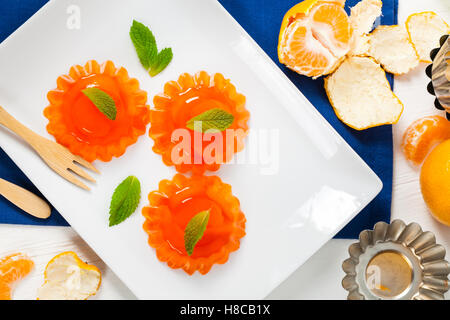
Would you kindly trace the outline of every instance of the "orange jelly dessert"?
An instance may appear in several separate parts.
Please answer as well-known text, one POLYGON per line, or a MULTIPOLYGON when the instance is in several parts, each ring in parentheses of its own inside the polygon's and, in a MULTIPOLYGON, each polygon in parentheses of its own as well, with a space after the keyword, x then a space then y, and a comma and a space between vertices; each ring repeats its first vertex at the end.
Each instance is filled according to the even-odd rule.
POLYGON ((245 234, 245 227, 246 219, 240 208, 240 201, 232 195, 231 186, 222 182, 218 176, 194 176, 189 178, 177 173, 172 180, 162 180, 159 185, 159 190, 151 192, 148 197, 150 205, 143 208, 142 212, 146 220, 143 227, 149 236, 148 241, 151 246, 156 249, 157 258, 163 262, 167 262, 168 266, 174 269, 181 268, 190 275, 197 271, 204 275, 209 272, 213 264, 224 264, 228 259, 230 252, 236 251, 240 245, 240 240, 245 234), (185 229, 190 220, 199 213, 208 210, 210 214, 203 236, 196 245, 192 254, 188 255, 185 246, 184 235, 185 229))
POLYGON ((139 136, 145 133, 146 126, 149 122, 149 109, 146 92, 139 89, 139 83, 136 79, 128 77, 128 72, 122 67, 116 68, 110 60, 100 65, 94 60, 86 62, 85 66, 76 65, 71 67, 68 75, 62 75, 57 80, 57 88, 49 92, 47 96, 50 104, 44 111, 44 115, 49 121, 47 131, 54 136, 57 142, 65 146, 73 153, 82 157, 86 160, 91 162, 97 159, 104 161, 110 161, 114 157, 120 157, 129 145, 134 144, 139 136), (114 101, 117 112, 114 121, 109 118, 99 110, 93 102, 82 91, 88 88, 97 88, 109 95, 114 101))
POLYGON ((235 153, 241 151, 244 146, 244 139, 248 131, 248 122, 250 115, 245 106, 245 96, 237 92, 235 86, 221 74, 217 73, 212 76, 202 70, 193 76, 186 73, 182 74, 177 81, 170 81, 165 84, 163 93, 154 96, 154 108, 151 112, 150 120, 151 124, 149 135, 154 141, 153 151, 161 155, 164 163, 169 166, 174 165, 178 172, 185 172, 202 173, 207 170, 214 171, 218 170, 221 164, 230 161, 235 153), (187 128, 187 122, 193 118, 213 109, 222 109, 233 116, 233 121, 227 129, 222 131, 210 132, 195 131, 187 128), (180 149, 181 142, 187 142, 188 147, 180 149), (186 135, 180 138, 176 133, 184 131, 186 135), (213 145, 215 146, 214 151, 210 152, 213 145), (207 157, 207 151, 211 155, 211 157, 207 157))

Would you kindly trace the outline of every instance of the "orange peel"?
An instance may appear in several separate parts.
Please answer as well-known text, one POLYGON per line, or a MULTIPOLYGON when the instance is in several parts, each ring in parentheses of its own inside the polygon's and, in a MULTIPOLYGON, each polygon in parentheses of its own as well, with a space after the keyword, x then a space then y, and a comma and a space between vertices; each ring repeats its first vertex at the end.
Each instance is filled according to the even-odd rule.
POLYGON ((240 245, 240 239, 245 236, 245 227, 246 219, 240 208, 240 202, 232 193, 230 185, 223 183, 218 176, 194 176, 189 178, 179 173, 170 180, 162 180, 157 191, 151 192, 148 197, 150 205, 143 208, 142 213, 146 220, 143 227, 148 236, 148 244, 156 250, 157 258, 162 262, 166 262, 168 266, 174 269, 180 268, 190 275, 197 271, 203 274, 208 273, 214 264, 224 264, 228 259, 230 253, 239 249, 240 245), (193 254, 189 256, 186 251, 184 243, 184 231, 189 220, 198 213, 209 209, 210 215, 207 227, 200 241, 196 244, 193 254))
POLYGON ((122 67, 116 68, 112 61, 107 61, 101 65, 92 59, 83 66, 77 65, 71 67, 68 74, 60 76, 57 80, 57 88, 50 91, 47 95, 50 105, 44 109, 44 115, 49 120, 47 131, 55 137, 56 141, 66 147, 73 153, 82 157, 89 162, 96 160, 109 161, 114 157, 119 157, 124 154, 127 147, 135 143, 140 135, 144 134, 149 120, 149 107, 146 103, 147 95, 145 91, 140 90, 138 80, 130 78, 126 69, 122 67), (116 104, 117 115, 115 120, 110 120, 96 108, 94 104, 81 92, 88 87, 97 87, 111 96, 116 104))
POLYGON ((347 58, 334 73, 324 79, 325 90, 331 104, 338 118, 347 125, 356 130, 364 130, 373 127, 389 124, 397 123, 403 111, 403 105, 396 95, 392 91, 385 72, 373 58, 369 57, 363 57, 353 56, 347 58))
POLYGON ((386 71, 395 75, 399 75, 407 73, 419 65, 420 60, 404 26, 396 25, 389 26, 381 25, 376 28, 370 35, 369 40, 369 49, 368 54, 381 64, 386 71))
POLYGON ((438 115, 434 115, 432 116, 426 116, 416 120, 407 128, 403 136, 402 145, 402 149, 406 159, 415 165, 420 165, 429 153, 433 146, 445 140, 450 139, 450 122, 443 117, 438 115))
POLYGON ((17 253, 6 256, 0 259, 0 300, 11 300, 12 291, 16 283, 25 277, 30 273, 34 266, 34 262, 26 255, 21 253, 17 253))
POLYGON ((430 63, 432 62, 430 58, 430 53, 434 48, 439 47, 439 39, 444 35, 450 33, 450 26, 440 17, 436 13, 431 11, 423 12, 411 14, 407 19, 405 25, 410 39, 419 57, 421 62, 430 63))
POLYGON ((101 272, 96 266, 85 263, 79 258, 75 252, 68 251, 59 254, 50 260, 46 267, 44 274, 44 284, 39 288, 38 295, 38 300, 86 300, 91 296, 96 294, 101 284, 101 272))

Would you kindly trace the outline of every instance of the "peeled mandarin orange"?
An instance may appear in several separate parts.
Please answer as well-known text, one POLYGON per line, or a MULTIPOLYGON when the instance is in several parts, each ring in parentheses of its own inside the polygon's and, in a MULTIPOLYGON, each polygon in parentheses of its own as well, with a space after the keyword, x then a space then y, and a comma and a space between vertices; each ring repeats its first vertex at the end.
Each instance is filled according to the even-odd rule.
POLYGON ((289 10, 284 17, 280 31, 278 49, 279 61, 300 74, 312 77, 317 77, 328 74, 334 71, 350 49, 350 42, 352 35, 352 31, 349 18, 343 7, 343 1, 331 1, 307 0, 298 4, 289 10))
POLYGON ((33 262, 30 258, 25 255, 20 253, 15 253, 17 254, 12 254, 0 259, 0 300, 11 300, 11 296, 14 285, 20 280, 26 276, 30 273, 34 266, 33 262))
POLYGON ((450 122, 441 116, 435 115, 433 116, 427 116, 414 121, 406 130, 403 137, 402 147, 405 157, 411 162, 416 165, 420 165, 428 154, 430 150, 436 143, 441 142, 450 138, 450 122))
POLYGON ((436 147, 430 154, 425 161, 421 171, 420 180, 422 194, 425 201, 434 218, 446 225, 450 226, 450 140, 447 140, 436 147))

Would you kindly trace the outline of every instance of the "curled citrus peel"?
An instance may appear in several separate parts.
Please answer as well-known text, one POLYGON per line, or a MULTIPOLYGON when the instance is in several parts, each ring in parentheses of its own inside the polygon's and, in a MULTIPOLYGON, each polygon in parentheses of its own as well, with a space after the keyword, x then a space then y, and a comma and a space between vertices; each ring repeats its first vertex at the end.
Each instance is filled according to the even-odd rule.
POLYGON ((396 123, 399 119, 403 111, 403 105, 397 97, 392 91, 385 72, 373 58, 353 56, 347 58, 334 73, 325 78, 325 90, 331 104, 338 118, 347 125, 356 130, 363 130, 372 127, 388 124, 396 123))
POLYGON ((420 61, 406 30, 404 26, 398 25, 386 26, 379 26, 370 34, 369 43, 369 50, 368 54, 379 62, 387 72, 397 75, 404 74, 417 67, 420 61))
POLYGON ((443 19, 433 12, 422 12, 418 13, 412 14, 407 18, 406 27, 409 37, 419 57, 421 62, 431 63, 430 56, 432 49, 439 47, 439 39, 444 35, 450 33, 450 27, 443 19))
POLYGON ((194 176, 190 178, 177 173, 172 180, 162 180, 159 185, 159 190, 150 193, 148 197, 150 205, 143 208, 142 213, 146 220, 143 227, 148 236, 148 242, 151 247, 155 248, 157 257, 162 262, 167 262, 168 266, 174 269, 181 268, 190 275, 197 271, 203 274, 208 273, 214 264, 224 264, 228 259, 230 253, 239 249, 240 245, 240 240, 245 234, 245 227, 246 219, 240 208, 240 201, 231 193, 231 186, 222 182, 218 176, 194 176), (207 226, 200 241, 196 244, 192 256, 186 252, 184 236, 185 229, 190 220, 199 213, 209 209, 209 218, 207 226))
POLYGON ((382 13, 382 0, 362 0, 353 7, 351 9, 350 20, 351 26, 353 30, 353 34, 350 46, 352 47, 348 55, 360 55, 364 56, 367 55, 370 47, 369 42, 369 32, 371 31, 376 20, 382 13))
POLYGON ((328 74, 334 71, 350 49, 350 42, 352 34, 349 18, 343 7, 344 1, 335 1, 305 0, 290 9, 284 16, 280 30, 278 48, 278 53, 279 61, 300 74, 315 78, 324 75, 328 74))
POLYGON ((85 300, 91 296, 96 294, 101 283, 101 271, 95 266, 84 263, 74 252, 68 251, 60 254, 56 256, 47 264, 44 275, 45 281, 38 291, 38 300, 85 300))
POLYGON ((65 146, 73 153, 82 157, 86 160, 91 162, 97 159, 104 161, 109 161, 114 157, 122 156, 128 146, 135 143, 140 135, 144 134, 149 120, 149 108, 146 104, 147 98, 147 93, 139 88, 139 82, 135 79, 128 76, 127 70, 122 67, 118 68, 110 61, 100 64, 92 59, 83 66, 77 65, 71 67, 68 74, 60 76, 57 80, 57 88, 50 91, 47 96, 50 104, 44 111, 44 115, 49 121, 47 131, 54 136, 57 142, 65 146), (108 94, 114 100, 117 111, 115 120, 108 119, 82 91, 88 88, 97 88, 108 94))
POLYGON ((402 149, 406 159, 415 165, 420 165, 428 155, 432 147, 438 143, 448 139, 450 139, 450 122, 441 116, 435 115, 433 116, 427 116, 414 121, 407 129, 404 134, 402 144, 402 149))
POLYGON ((218 170, 220 165, 231 160, 234 154, 244 149, 244 140, 248 132, 248 122, 250 114, 245 107, 246 97, 237 92, 234 85, 220 73, 210 75, 203 70, 193 75, 186 73, 180 75, 177 81, 169 81, 164 86, 164 92, 154 96, 154 107, 151 111, 150 117, 151 126, 148 134, 154 141, 153 151, 161 155, 164 163, 169 166, 174 166, 178 172, 191 172, 201 174, 207 170, 212 171, 218 170), (202 143, 198 143, 194 130, 188 129, 186 124, 192 118, 212 109, 221 109, 233 115, 234 119, 227 131, 236 134, 228 135, 226 131, 207 133, 201 133, 199 137, 202 143), (207 150, 211 149, 215 142, 220 142, 222 148, 216 148, 213 159, 208 159, 207 150), (175 138, 177 132, 186 133, 186 137, 175 138), (187 142, 185 146, 183 142, 187 142))
POLYGON ((15 284, 29 274, 34 267, 34 263, 27 255, 19 253, 15 253, 7 256, 0 259, 0 300, 11 300, 12 292, 15 284))

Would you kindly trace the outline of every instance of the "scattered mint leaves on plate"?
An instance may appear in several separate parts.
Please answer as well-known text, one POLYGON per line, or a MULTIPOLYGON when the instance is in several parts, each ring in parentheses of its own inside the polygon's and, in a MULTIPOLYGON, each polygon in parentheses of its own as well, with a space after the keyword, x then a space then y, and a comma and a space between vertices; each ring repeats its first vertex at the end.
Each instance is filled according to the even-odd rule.
POLYGON ((82 89, 82 93, 88 97, 91 101, 108 119, 112 120, 116 120, 117 111, 115 103, 111 96, 105 92, 98 88, 94 87, 90 87, 83 90, 82 89))
POLYGON ((188 223, 185 229, 184 235, 185 247, 187 253, 190 257, 194 250, 195 246, 202 237, 206 229, 209 219, 210 214, 210 210, 205 210, 207 211, 202 211, 194 216, 188 223))
POLYGON ((129 217, 136 209, 140 201, 141 193, 141 188, 139 180, 134 176, 129 176, 121 183, 119 185, 114 191, 110 205, 109 216, 109 227, 119 224, 129 217))
POLYGON ((139 59, 142 65, 149 73, 153 77, 163 71, 171 61, 173 57, 172 48, 166 48, 158 52, 156 41, 154 35, 148 27, 141 23, 133 19, 133 23, 130 29, 130 37, 136 50, 139 59))
POLYGON ((213 108, 202 113, 192 118, 186 122, 187 128, 200 132, 205 132, 208 130, 212 130, 223 131, 230 127, 234 120, 234 116, 226 111, 219 108, 213 108), (196 124, 196 122, 201 122, 201 129, 196 124))

